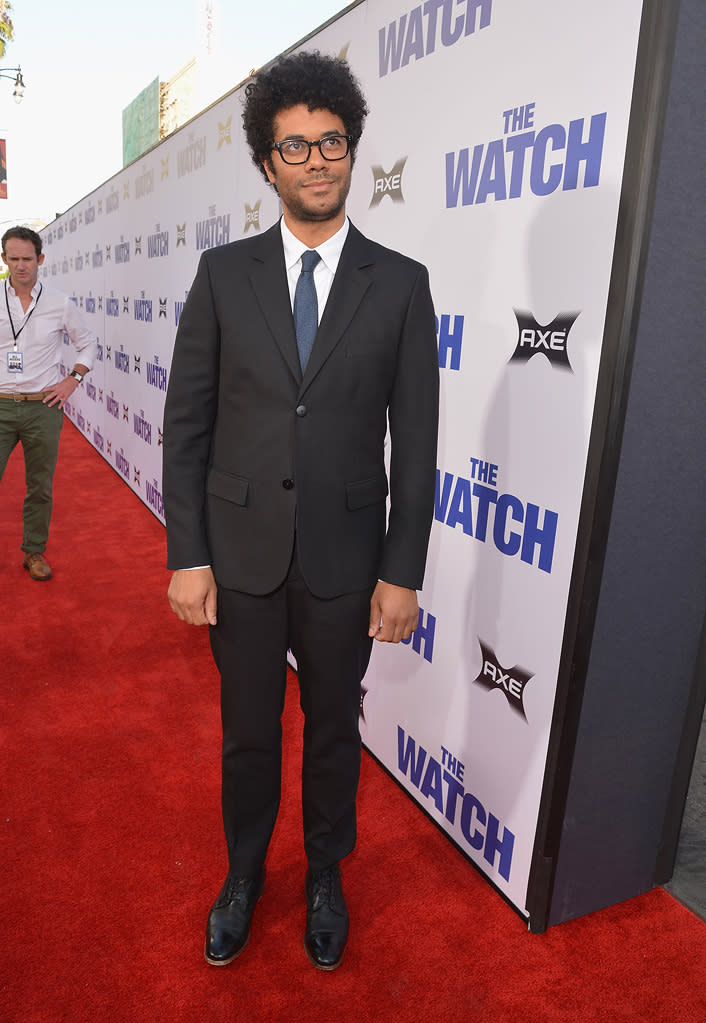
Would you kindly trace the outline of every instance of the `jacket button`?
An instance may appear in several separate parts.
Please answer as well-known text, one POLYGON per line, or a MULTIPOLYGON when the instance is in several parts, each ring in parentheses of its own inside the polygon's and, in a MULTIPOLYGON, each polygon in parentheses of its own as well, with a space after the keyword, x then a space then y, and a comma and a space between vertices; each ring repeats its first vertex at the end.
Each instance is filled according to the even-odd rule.
POLYGON ((290 478, 286 478, 282 481, 282 485, 285 490, 290 490, 294 488, 294 481, 290 478))
POLYGON ((299 405, 296 409, 296 414, 298 417, 302 417, 306 416, 308 410, 305 405, 299 405))

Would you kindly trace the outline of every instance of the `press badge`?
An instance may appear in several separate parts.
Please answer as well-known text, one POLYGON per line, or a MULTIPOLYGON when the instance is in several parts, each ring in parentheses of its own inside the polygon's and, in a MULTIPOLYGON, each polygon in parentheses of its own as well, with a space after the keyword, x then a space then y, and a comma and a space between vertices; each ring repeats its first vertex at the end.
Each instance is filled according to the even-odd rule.
POLYGON ((7 353, 7 367, 9 372, 20 373, 23 371, 23 353, 19 351, 11 351, 7 353))

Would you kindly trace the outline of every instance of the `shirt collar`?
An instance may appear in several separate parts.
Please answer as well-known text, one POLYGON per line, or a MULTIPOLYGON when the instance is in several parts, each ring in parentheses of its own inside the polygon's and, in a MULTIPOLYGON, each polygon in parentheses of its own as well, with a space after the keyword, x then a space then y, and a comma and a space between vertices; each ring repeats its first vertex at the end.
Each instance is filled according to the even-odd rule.
MULTIPOLYGON (((32 298, 36 299, 41 290, 41 283, 37 280, 31 291, 32 298)), ((18 297, 9 277, 8 276, 7 281, 8 292, 14 297, 18 297)))
MULTIPOLYGON (((340 257, 349 229, 349 221, 346 216, 343 226, 331 237, 316 247, 322 261, 331 272, 335 274, 340 257)), ((308 250, 308 246, 299 240, 290 230, 282 217, 280 222, 285 262, 286 267, 288 271, 301 259, 302 253, 308 250)))

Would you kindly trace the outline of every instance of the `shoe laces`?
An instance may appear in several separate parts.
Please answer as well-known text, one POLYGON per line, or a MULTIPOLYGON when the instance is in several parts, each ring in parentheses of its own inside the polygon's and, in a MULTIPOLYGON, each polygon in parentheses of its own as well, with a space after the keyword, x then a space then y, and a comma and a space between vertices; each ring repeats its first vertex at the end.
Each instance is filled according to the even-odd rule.
POLYGON ((249 879, 240 877, 229 877, 226 883, 224 891, 219 904, 226 904, 235 902, 244 909, 247 908, 248 898, 249 892, 253 882, 249 879))
POLYGON ((311 880, 312 900, 314 908, 320 908, 323 904, 335 909, 336 894, 335 883, 338 878, 338 871, 336 867, 331 867, 323 870, 313 876, 311 880))

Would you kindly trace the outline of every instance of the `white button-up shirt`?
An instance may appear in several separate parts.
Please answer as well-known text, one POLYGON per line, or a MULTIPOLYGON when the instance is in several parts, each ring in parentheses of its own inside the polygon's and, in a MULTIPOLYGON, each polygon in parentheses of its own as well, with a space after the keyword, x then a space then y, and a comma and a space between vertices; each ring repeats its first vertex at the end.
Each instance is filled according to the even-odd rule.
POLYGON ((97 340, 95 334, 88 329, 78 308, 70 297, 37 281, 31 292, 32 300, 26 311, 8 279, 0 285, 0 393, 37 393, 59 382, 61 378, 59 367, 65 332, 79 357, 76 361, 90 369, 93 365, 97 352, 97 340), (16 350, 22 354, 22 372, 8 371, 8 353, 16 350), (13 338, 12 326, 17 337, 13 338))
MULTIPOLYGON (((347 216, 340 231, 315 248, 321 258, 313 272, 318 308, 318 322, 320 322, 333 281, 349 228, 349 222, 347 216)), ((282 218, 280 222, 291 304, 293 309, 296 286, 301 270, 301 256, 309 248, 293 235, 282 218)))

